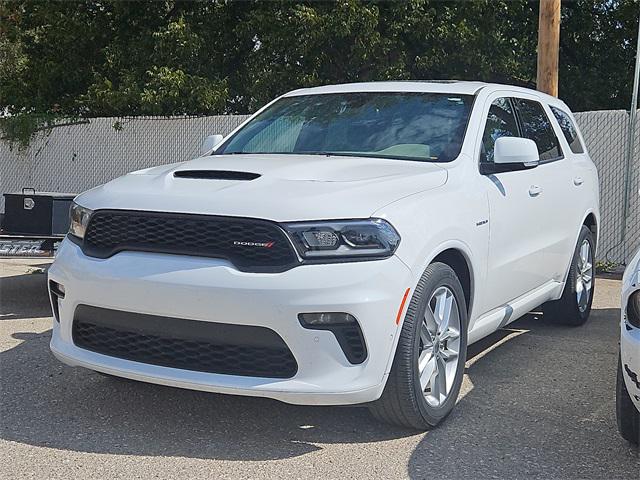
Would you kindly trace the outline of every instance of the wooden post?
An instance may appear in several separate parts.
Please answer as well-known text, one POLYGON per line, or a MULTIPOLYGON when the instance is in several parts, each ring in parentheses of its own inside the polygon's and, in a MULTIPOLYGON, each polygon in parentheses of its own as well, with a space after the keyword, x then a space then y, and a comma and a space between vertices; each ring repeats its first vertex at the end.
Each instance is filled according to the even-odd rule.
POLYGON ((537 69, 537 89, 541 91, 557 97, 558 95, 558 73, 559 51, 560 27, 560 16, 561 0, 540 0, 539 9, 538 44, 537 69))

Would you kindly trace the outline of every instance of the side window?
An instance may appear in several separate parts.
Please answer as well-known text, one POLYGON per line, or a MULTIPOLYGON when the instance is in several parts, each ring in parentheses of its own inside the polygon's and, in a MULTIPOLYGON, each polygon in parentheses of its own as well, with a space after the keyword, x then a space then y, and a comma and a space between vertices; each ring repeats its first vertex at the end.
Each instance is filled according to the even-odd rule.
POLYGON ((551 110, 558 122, 562 132, 568 143, 572 152, 578 154, 584 153, 584 149, 578 136, 574 123, 569 115, 556 107, 550 106, 551 110))
POLYGON ((495 142, 498 138, 506 136, 516 137, 520 136, 511 101, 507 98, 502 97, 495 100, 490 107, 482 140, 482 149, 480 159, 481 162, 493 163, 495 142))
POLYGON ((562 158, 562 153, 560 146, 549 119, 546 114, 540 102, 516 98, 514 100, 522 129, 522 136, 529 139, 533 140, 537 145, 541 161, 545 161, 556 160, 562 158))

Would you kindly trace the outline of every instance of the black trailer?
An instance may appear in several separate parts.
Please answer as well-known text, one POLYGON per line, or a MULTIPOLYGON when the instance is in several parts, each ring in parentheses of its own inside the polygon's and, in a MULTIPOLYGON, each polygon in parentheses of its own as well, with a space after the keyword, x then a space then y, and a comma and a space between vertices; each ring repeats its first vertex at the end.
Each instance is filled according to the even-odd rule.
POLYGON ((53 192, 37 192, 32 188, 23 188, 21 192, 3 194, 5 201, 5 212, 0 219, 0 257, 53 257, 58 244, 65 236, 69 228, 69 209, 76 194, 53 192))

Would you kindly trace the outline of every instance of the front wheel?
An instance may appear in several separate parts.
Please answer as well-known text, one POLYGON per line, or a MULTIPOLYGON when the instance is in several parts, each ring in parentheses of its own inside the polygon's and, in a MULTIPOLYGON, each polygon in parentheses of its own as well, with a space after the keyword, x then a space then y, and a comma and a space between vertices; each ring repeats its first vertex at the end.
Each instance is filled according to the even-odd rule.
POLYGON ((560 324, 575 326, 583 325, 587 320, 590 314, 594 291, 595 281, 595 265, 594 258, 595 244, 592 233, 586 226, 582 226, 577 245, 575 249, 566 283, 561 298, 556 301, 551 301, 544 304, 543 309, 544 316, 554 322, 560 324))
POLYGON ((448 265, 436 261, 427 268, 416 287, 405 317, 391 370, 382 397, 369 407, 375 417, 385 422, 422 430, 433 428, 453 410, 462 383, 467 347, 467 311, 463 289, 455 273, 448 265))

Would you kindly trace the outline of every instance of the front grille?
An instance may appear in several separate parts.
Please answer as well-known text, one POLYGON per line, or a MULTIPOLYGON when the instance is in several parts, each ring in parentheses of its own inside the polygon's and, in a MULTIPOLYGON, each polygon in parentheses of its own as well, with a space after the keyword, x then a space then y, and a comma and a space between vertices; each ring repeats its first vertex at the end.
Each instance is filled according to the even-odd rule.
POLYGON ((257 272, 282 272, 296 265, 298 260, 294 250, 285 233, 274 223, 265 220, 176 213, 163 213, 117 210, 98 210, 92 216, 87 229, 82 247, 86 255, 99 258, 107 258, 121 251, 140 251, 223 258, 233 263, 239 270, 257 272))
POLYGON ((290 350, 280 336, 271 329, 263 327, 215 323, 149 315, 107 309, 79 304, 75 311, 72 332, 73 343, 83 349, 110 356, 143 363, 194 371, 244 376, 272 378, 292 378, 297 371, 297 363, 290 350))

